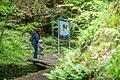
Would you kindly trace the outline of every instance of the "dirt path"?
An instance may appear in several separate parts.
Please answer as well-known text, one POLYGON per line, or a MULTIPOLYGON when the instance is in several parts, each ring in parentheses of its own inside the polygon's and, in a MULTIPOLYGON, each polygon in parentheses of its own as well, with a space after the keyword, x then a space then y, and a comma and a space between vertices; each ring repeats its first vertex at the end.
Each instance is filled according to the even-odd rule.
POLYGON ((44 73, 50 71, 48 70, 42 70, 44 71, 40 71, 35 73, 29 74, 29 75, 18 78, 15 80, 48 80, 48 78, 42 75, 44 73))
MULTIPOLYGON (((52 65, 56 65, 58 63, 58 59, 62 56, 61 55, 55 54, 53 55, 45 55, 45 56, 40 58, 40 60, 41 60, 47 64, 50 65, 49 67, 48 65, 48 68, 44 70, 42 70, 38 72, 29 74, 29 75, 18 78, 15 80, 48 80, 48 78, 42 75, 43 73, 48 72, 49 72, 51 66, 52 65)), ((38 62, 37 64, 39 64, 38 62)))

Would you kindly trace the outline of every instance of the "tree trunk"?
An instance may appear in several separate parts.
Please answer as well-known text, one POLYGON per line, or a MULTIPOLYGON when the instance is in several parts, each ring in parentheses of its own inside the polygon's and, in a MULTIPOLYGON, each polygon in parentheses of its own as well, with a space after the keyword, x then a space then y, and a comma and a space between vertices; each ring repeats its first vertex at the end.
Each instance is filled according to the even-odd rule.
POLYGON ((4 34, 4 30, 6 29, 2 28, 2 31, 0 37, 0 54, 2 52, 3 48, 2 39, 4 34))

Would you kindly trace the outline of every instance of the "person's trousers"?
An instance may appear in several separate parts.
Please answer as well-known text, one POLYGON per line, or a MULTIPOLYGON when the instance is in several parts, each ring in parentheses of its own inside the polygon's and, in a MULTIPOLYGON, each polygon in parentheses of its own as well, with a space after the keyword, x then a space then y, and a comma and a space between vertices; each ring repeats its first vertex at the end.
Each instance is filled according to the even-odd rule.
POLYGON ((38 51, 38 45, 34 45, 33 48, 34 46, 34 57, 33 55, 34 59, 37 59, 38 51))

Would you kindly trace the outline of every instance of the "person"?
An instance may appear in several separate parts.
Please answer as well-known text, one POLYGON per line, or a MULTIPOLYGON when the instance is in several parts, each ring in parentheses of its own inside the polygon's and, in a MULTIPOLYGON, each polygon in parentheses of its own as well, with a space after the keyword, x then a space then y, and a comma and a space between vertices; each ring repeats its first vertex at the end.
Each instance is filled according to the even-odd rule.
POLYGON ((43 49, 41 45, 39 45, 39 40, 41 39, 41 35, 40 34, 41 28, 37 28, 35 32, 33 32, 31 36, 30 41, 34 48, 34 53, 33 58, 36 59, 37 59, 38 52, 39 48, 41 51, 43 49))

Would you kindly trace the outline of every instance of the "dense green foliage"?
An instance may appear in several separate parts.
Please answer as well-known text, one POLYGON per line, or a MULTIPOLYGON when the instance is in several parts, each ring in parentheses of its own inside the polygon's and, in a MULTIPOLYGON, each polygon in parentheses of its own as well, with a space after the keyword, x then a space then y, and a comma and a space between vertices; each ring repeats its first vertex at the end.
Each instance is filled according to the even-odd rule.
POLYGON ((4 35, 6 36, 3 36, 3 51, 5 51, 1 54, 0 59, 1 57, 0 63, 13 63, 14 62, 19 64, 24 62, 22 62, 25 57, 32 55, 29 50, 28 52, 27 50, 27 46, 29 46, 29 44, 28 37, 25 37, 25 35, 23 39, 23 37, 21 33, 22 32, 16 31, 14 31, 10 30, 12 31, 6 30, 5 29, 4 35), (1 55, 4 54, 3 56, 1 55))
POLYGON ((32 57, 33 55, 33 50, 32 46, 29 41, 31 31, 32 32, 37 27, 41 27, 43 31, 41 32, 43 42, 42 43, 44 49, 42 53, 45 54, 53 54, 58 53, 57 46, 57 31, 58 33, 57 26, 58 26, 57 21, 58 16, 62 18, 69 19, 71 22, 71 50, 69 50, 67 44, 67 40, 65 39, 60 40, 61 49, 61 53, 62 53, 64 57, 58 60, 61 62, 53 68, 50 72, 45 74, 49 79, 54 80, 93 80, 110 79, 119 80, 120 78, 120 42, 120 1, 118 0, 53 0, 55 1, 49 0, 0 0, 0 79, 18 77, 26 74, 32 72, 39 70, 38 68, 25 61, 28 57, 32 57))
POLYGON ((52 6, 52 4, 47 7, 45 3, 45 1, 39 0, 0 0, 0 80, 1 80, 4 78, 10 79, 11 78, 15 77, 15 78, 29 73, 38 71, 40 69, 37 67, 30 64, 32 63, 26 62, 27 58, 32 57, 33 57, 33 48, 29 41, 31 31, 32 32, 37 27, 43 27, 43 33, 45 33, 46 34, 41 34, 43 37, 43 35, 47 37, 41 38, 43 39, 43 43, 44 49, 42 53, 47 54, 52 54, 57 53, 57 42, 55 37, 50 37, 45 35, 50 34, 52 33, 50 31, 49 33, 50 24, 49 19, 49 15, 51 15, 51 13, 49 13, 49 6, 53 7, 52 6), (48 18, 45 17, 47 16, 48 18))
POLYGON ((79 13, 77 13, 75 17, 71 19, 74 22, 72 23, 77 22, 79 29, 76 37, 78 38, 77 44, 79 48, 74 51, 75 52, 72 51, 64 55, 64 58, 60 59, 60 63, 52 70, 51 70, 49 74, 48 73, 44 74, 51 80, 95 80, 112 79, 119 80, 120 78, 120 67, 119 63, 120 61, 119 57, 120 53, 119 47, 120 41, 120 29, 119 31, 120 25, 119 26, 120 20, 120 11, 119 13, 120 5, 120 1, 118 0, 114 1, 92 0, 85 1, 87 0, 65 0, 65 4, 73 4, 72 9, 76 9, 81 12, 79 13))

